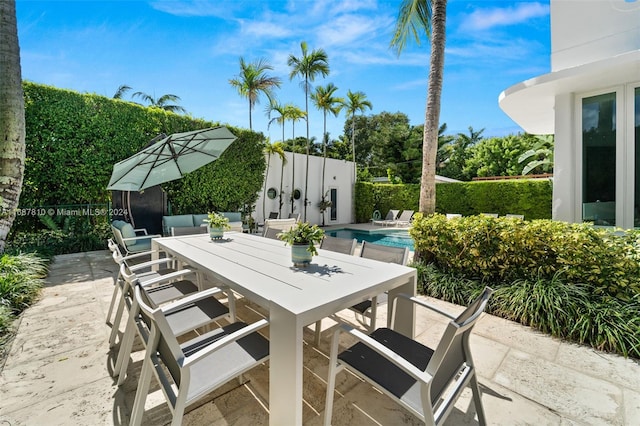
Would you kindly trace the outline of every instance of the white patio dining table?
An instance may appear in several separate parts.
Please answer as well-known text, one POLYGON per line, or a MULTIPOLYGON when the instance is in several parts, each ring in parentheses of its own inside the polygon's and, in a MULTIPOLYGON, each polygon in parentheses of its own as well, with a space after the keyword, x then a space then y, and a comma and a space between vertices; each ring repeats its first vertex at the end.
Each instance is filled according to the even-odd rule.
MULTIPOLYGON (((222 240, 212 241, 208 235, 199 235, 159 238, 153 240, 152 245, 154 249, 163 251, 201 270, 227 285, 235 291, 268 310, 270 324, 269 399, 270 425, 302 425, 303 337, 303 327, 380 293, 389 290, 389 301, 397 293, 416 295, 416 272, 414 268, 324 250, 320 250, 307 268, 296 268, 292 265, 289 247, 280 241, 254 235, 230 232, 222 240)), ((413 339, 415 316, 413 304, 399 306, 394 328, 413 339)))

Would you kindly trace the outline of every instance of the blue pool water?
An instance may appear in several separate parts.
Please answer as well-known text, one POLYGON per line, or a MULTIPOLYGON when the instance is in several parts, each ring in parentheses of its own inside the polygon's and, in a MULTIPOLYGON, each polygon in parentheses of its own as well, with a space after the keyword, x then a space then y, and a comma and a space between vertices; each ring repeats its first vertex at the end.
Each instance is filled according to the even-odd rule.
POLYGON ((408 247, 410 251, 414 251, 413 239, 409 235, 407 231, 379 230, 367 231, 344 228, 346 229, 329 230, 325 231, 327 235, 340 238, 351 239, 356 238, 360 242, 365 241, 378 244, 397 247, 408 247))

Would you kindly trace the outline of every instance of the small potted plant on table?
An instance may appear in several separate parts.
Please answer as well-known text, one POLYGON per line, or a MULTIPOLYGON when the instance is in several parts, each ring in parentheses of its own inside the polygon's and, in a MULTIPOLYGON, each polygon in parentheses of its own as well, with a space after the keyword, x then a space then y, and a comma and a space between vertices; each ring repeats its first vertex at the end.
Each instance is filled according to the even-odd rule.
POLYGON ((230 230, 229 219, 221 214, 214 212, 208 212, 208 218, 203 221, 208 223, 209 234, 211 239, 214 240, 221 239, 223 236, 224 230, 230 230))
POLYGON ((312 256, 318 254, 315 244, 320 243, 324 237, 324 231, 316 225, 311 225, 306 222, 300 222, 289 230, 281 232, 278 236, 278 238, 291 246, 291 255, 294 266, 299 267, 305 267, 312 261, 312 256))

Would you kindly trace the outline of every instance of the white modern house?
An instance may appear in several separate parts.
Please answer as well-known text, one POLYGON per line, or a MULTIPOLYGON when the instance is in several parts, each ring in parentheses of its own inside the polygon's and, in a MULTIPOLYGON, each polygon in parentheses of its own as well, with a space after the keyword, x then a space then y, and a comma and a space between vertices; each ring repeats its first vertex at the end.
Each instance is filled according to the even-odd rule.
MULTIPOLYGON (((278 212, 280 218, 287 218, 290 213, 299 213, 300 220, 304 220, 305 182, 307 161, 306 155, 285 152, 286 156, 284 167, 282 161, 278 155, 267 156, 268 168, 266 191, 261 191, 255 205, 255 211, 254 216, 258 223, 263 223, 266 215, 268 219, 271 212, 278 212), (281 190, 281 176, 282 178, 282 193, 281 190)), ((353 216, 354 162, 326 158, 324 186, 325 199, 331 202, 331 206, 324 211, 324 225, 351 223, 355 220, 353 216)), ((315 224, 323 224, 323 215, 320 211, 319 203, 322 197, 322 181, 323 157, 309 156, 309 167, 307 195, 308 200, 306 221, 315 224)))
POLYGON ((592 221, 598 225, 632 228, 640 226, 640 0, 550 0, 551 28, 551 72, 514 85, 500 94, 499 102, 501 109, 526 131, 535 134, 555 134, 553 206, 553 219, 571 222, 592 221))

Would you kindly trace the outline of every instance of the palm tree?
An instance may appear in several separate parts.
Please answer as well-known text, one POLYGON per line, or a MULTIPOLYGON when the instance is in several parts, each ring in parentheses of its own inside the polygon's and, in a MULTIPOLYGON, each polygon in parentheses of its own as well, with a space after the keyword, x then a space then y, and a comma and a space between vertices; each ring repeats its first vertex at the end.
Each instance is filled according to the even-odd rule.
POLYGON ((306 120, 307 114, 294 104, 289 103, 285 105, 285 116, 286 120, 290 120, 292 123, 292 141, 293 145, 292 152, 292 172, 291 195, 291 209, 290 213, 294 213, 294 201, 293 194, 295 190, 295 122, 301 120, 306 120))
POLYGON ((269 118, 268 127, 274 122, 276 122, 281 125, 282 129, 282 140, 273 145, 278 145, 278 148, 282 151, 283 155, 281 156, 282 160, 281 179, 280 185, 279 200, 279 217, 282 217, 282 208, 283 202, 282 198, 283 182, 284 166, 286 162, 286 158, 284 154, 285 126, 286 114, 286 107, 278 103, 272 101, 267 108, 267 114, 269 118), (271 119, 271 115, 274 111, 280 115, 272 118, 271 119))
POLYGON ((312 100, 316 107, 323 112, 323 164, 322 171, 321 198, 322 226, 325 226, 325 208, 326 204, 325 195, 325 175, 327 151, 327 145, 328 135, 326 129, 327 114, 328 112, 336 116, 340 113, 345 99, 333 96, 338 89, 333 83, 330 83, 325 86, 318 86, 312 96, 312 100))
POLYGON ((6 239, 15 217, 15 211, 18 205, 24 174, 25 150, 25 121, 24 98, 21 76, 20 53, 18 37, 15 0, 0 1, 0 16, 2 20, 0 27, 0 111, 0 141, 0 175, 2 182, 0 189, 0 252, 4 252, 6 239))
POLYGON ((132 89, 131 87, 125 84, 124 84, 120 86, 119 87, 116 92, 113 96, 113 99, 122 99, 123 96, 132 89))
POLYGON ((284 203, 283 198, 283 189, 284 167, 287 162, 286 155, 283 142, 278 141, 274 145, 274 152, 280 156, 281 162, 281 177, 280 181, 279 202, 279 217, 282 217, 282 207, 284 203))
POLYGON ((274 98, 273 90, 280 87, 282 80, 278 77, 271 77, 266 74, 266 70, 273 70, 273 68, 265 59, 260 59, 252 63, 246 63, 244 58, 240 57, 240 72, 236 78, 229 80, 229 83, 236 88, 240 96, 248 99, 249 103, 249 126, 252 131, 252 109, 259 100, 260 93, 265 94, 271 103, 274 98))
POLYGON ((166 94, 156 98, 150 95, 143 92, 136 92, 132 95, 132 99, 138 97, 149 104, 151 106, 159 108, 168 111, 176 113, 186 113, 186 111, 183 107, 176 104, 171 104, 168 102, 178 102, 182 99, 179 96, 171 94, 166 94))
MULTIPOLYGON (((308 101, 310 89, 310 82, 314 81, 316 76, 320 74, 325 78, 329 73, 328 56, 324 50, 320 49, 314 49, 309 54, 307 43, 302 40, 301 45, 302 57, 297 57, 290 55, 288 59, 288 65, 292 68, 290 74, 290 81, 297 75, 304 79, 301 83, 305 92, 305 113, 308 118, 308 101)), ((308 195, 307 197, 308 183, 309 153, 309 146, 310 142, 309 133, 309 124, 307 118, 306 127, 306 137, 307 141, 306 160, 306 170, 304 198, 304 215, 303 220, 306 221, 307 213, 308 195)))
POLYGON ((263 203, 263 218, 266 218, 266 208, 267 188, 268 172, 269 174, 271 156, 274 154, 279 155, 284 164, 286 158, 284 152, 282 148, 282 144, 272 144, 268 141, 263 151, 268 155, 268 161, 267 168, 265 174, 264 180, 263 203))
POLYGON ((403 0, 401 4, 394 34, 390 44, 395 48, 399 56, 405 45, 408 33, 413 34, 418 44, 420 43, 420 34, 424 31, 431 42, 430 65, 428 81, 428 92, 427 96, 423 137, 422 168, 420 194, 419 211, 423 213, 433 213, 435 209, 435 179, 436 157, 438 146, 438 138, 440 106, 444 65, 444 61, 447 0, 403 0))
POLYGON ((364 113, 367 108, 372 109, 372 103, 366 99, 366 95, 362 91, 354 92, 350 90, 347 93, 347 99, 344 104, 346 111, 347 118, 351 117, 352 130, 351 128, 352 146, 352 153, 354 165, 354 183, 357 178, 357 165, 355 153, 355 116, 356 112, 364 113))

